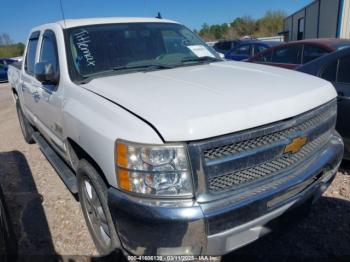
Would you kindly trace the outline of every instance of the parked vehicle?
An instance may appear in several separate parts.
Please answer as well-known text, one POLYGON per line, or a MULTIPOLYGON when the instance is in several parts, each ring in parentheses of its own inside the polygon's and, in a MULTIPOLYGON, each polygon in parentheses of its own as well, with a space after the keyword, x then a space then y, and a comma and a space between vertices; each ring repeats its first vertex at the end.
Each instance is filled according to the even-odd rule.
POLYGON ((344 158, 350 160, 350 118, 349 120, 350 107, 350 48, 346 48, 310 62, 297 68, 296 70, 305 73, 320 77, 331 82, 335 87, 338 94, 338 110, 336 130, 343 136, 345 147, 345 151, 344 158))
POLYGON ((250 62, 259 63, 281 67, 289 69, 294 69, 298 66, 309 62, 322 56, 327 54, 350 46, 350 40, 346 39, 329 39, 325 38, 323 39, 313 39, 290 42, 282 46, 278 46, 270 48, 259 54, 247 60, 250 62))
POLYGON ((13 87, 20 85, 20 81, 21 77, 20 72, 22 66, 22 62, 14 62, 8 67, 7 74, 8 79, 10 86, 14 86, 13 87))
POLYGON ((36 142, 71 191, 78 194, 89 230, 99 252, 105 254, 117 248, 135 255, 192 255, 207 254, 220 256, 255 240, 269 231, 270 222, 290 210, 314 202, 332 181, 343 155, 343 142, 335 130, 336 112, 336 93, 333 86, 327 81, 293 71, 253 64, 223 61, 199 38, 184 26, 170 20, 146 18, 104 18, 71 20, 43 25, 32 29, 27 44, 19 84, 12 88, 23 136, 28 143, 36 142))
POLYGON ((8 80, 7 74, 8 66, 9 65, 13 63, 14 62, 15 62, 14 60, 10 59, 0 59, 0 82, 7 82, 8 80))
POLYGON ((275 41, 268 41, 250 40, 246 40, 236 45, 236 47, 229 51, 225 53, 225 58, 231 60, 241 61, 242 60, 247 59, 258 54, 263 51, 271 47, 276 46, 283 44, 283 43, 275 41))
POLYGON ((219 53, 224 54, 226 53, 237 46, 243 40, 236 39, 234 40, 221 40, 217 42, 213 45, 214 50, 218 52, 219 53))

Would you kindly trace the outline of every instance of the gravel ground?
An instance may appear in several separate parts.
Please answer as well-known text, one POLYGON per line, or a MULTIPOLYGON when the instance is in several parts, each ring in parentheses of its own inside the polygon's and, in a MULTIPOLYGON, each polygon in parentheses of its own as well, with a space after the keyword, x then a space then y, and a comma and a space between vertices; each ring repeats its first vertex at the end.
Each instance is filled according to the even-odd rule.
MULTIPOLYGON (((0 84, 0 182, 5 196, 18 245, 18 250, 21 261, 27 257, 40 257, 49 255, 68 256, 89 256, 97 254, 93 243, 86 226, 79 204, 65 186, 36 144, 32 145, 26 144, 22 136, 17 118, 16 112, 8 84, 0 84)), ((84 260, 80 257, 78 260, 84 260)), ((77 261, 75 257, 73 261, 77 261)))
MULTIPOLYGON (((38 260, 47 261, 47 255, 54 255, 62 258, 66 261, 90 261, 89 257, 98 255, 86 227, 79 204, 66 188, 51 166, 40 151, 37 145, 27 145, 22 137, 10 91, 8 84, 0 84, 0 181, 10 211, 10 215, 18 245, 20 261, 35 257, 38 260)), ((222 261, 259 260, 257 261, 315 260, 350 259, 350 166, 349 162, 343 162, 340 170, 331 186, 322 197, 311 209, 310 214, 295 226, 292 221, 291 226, 275 232, 243 248, 224 257, 222 261)))

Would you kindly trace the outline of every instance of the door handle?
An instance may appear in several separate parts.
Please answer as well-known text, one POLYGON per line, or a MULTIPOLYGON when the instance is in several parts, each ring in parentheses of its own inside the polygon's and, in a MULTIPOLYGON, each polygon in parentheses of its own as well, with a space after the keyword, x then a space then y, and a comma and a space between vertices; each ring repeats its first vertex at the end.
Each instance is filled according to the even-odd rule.
POLYGON ((34 91, 32 94, 33 97, 35 102, 38 102, 41 98, 41 97, 39 93, 40 92, 34 91))
POLYGON ((28 90, 28 87, 23 83, 22 82, 21 88, 23 93, 27 88, 28 90))

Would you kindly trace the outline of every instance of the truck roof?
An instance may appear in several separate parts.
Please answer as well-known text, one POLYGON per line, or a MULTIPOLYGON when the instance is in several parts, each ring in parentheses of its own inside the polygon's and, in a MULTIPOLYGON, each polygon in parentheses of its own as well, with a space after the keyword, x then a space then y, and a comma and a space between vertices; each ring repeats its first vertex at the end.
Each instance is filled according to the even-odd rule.
POLYGON ((145 22, 150 23, 178 23, 176 22, 171 20, 154 18, 140 17, 107 17, 105 18, 94 18, 74 19, 70 19, 62 20, 55 22, 58 24, 63 28, 68 28, 81 26, 88 25, 103 24, 124 23, 141 23, 145 22))

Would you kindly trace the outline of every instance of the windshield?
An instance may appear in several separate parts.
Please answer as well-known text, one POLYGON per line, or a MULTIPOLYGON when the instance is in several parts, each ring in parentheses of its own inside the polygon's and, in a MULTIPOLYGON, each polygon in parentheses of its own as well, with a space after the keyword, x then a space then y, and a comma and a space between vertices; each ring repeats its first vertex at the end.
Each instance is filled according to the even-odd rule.
POLYGON ((71 60, 69 65, 74 68, 71 71, 72 80, 81 80, 89 77, 96 76, 106 73, 124 73, 150 69, 154 70, 170 68, 185 65, 219 60, 217 54, 209 47, 196 35, 182 25, 170 23, 129 23, 122 24, 95 25, 69 29, 68 31, 67 44, 71 60))

